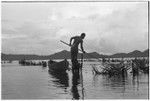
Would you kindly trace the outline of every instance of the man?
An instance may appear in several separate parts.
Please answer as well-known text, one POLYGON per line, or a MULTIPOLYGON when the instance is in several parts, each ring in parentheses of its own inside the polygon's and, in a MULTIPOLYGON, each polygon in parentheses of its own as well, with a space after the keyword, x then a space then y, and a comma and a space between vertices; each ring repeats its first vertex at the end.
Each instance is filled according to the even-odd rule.
POLYGON ((71 60, 74 67, 75 65, 75 68, 78 64, 77 58, 78 52, 78 45, 80 44, 82 52, 85 53, 84 49, 83 48, 83 40, 85 36, 85 33, 83 33, 79 36, 71 37, 70 41, 71 51, 71 60), (72 39, 73 40, 74 40, 72 45, 71 42, 72 44, 72 39))

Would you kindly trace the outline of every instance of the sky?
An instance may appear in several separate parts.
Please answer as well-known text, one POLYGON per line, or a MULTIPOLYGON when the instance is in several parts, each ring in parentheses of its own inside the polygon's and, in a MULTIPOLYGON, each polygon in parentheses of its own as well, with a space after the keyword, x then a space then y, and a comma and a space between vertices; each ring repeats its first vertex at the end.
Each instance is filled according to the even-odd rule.
POLYGON ((69 43, 70 38, 73 36, 79 35, 84 32, 86 35, 83 45, 86 52, 97 52, 101 54, 127 53, 136 50, 144 51, 144 50, 148 49, 148 6, 147 2, 52 2, 46 3, 42 2, 38 3, 31 3, 2 3, 1 10, 1 16, 2 44, 1 49, 2 47, 2 53, 13 54, 28 54, 47 55, 55 53, 64 50, 70 50, 69 47, 60 42, 60 40, 64 40, 65 42, 69 43))

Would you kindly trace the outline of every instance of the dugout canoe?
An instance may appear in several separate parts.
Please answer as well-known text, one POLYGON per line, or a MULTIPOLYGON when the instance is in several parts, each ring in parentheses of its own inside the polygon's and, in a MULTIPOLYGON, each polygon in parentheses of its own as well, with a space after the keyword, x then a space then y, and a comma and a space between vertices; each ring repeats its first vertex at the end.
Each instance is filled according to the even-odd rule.
POLYGON ((48 66, 50 71, 61 72, 63 72, 67 70, 69 65, 69 63, 65 58, 64 60, 59 62, 51 60, 48 61, 48 66))

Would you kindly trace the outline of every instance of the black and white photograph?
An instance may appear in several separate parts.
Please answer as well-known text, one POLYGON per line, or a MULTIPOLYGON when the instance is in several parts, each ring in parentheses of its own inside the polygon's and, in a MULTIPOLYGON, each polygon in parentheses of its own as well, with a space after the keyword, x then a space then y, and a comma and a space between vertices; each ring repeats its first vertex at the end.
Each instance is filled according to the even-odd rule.
POLYGON ((21 1, 5 1, 1 1, 1 100, 39 100, 43 99, 48 100, 109 100, 117 99, 122 100, 130 100, 138 99, 145 100, 149 99, 149 8, 150 2, 137 0, 138 1, 114 1, 106 0, 100 1, 72 0, 50 1, 35 0, 21 1))

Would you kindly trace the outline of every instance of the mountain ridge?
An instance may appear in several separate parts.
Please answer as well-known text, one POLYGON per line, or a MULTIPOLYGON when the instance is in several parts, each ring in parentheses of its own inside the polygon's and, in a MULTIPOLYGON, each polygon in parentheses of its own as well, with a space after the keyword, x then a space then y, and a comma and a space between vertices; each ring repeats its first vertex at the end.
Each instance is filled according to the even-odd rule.
MULTIPOLYGON (((55 54, 47 55, 41 55, 25 54, 7 54, 1 53, 1 59, 4 60, 19 60, 23 59, 30 60, 40 60, 55 59, 70 59, 70 52, 66 50, 62 50, 62 51, 54 53, 55 54)), ((106 55, 100 54, 96 52, 92 52, 90 53, 84 54, 84 58, 120 58, 135 57, 148 57, 149 55, 149 49, 146 50, 142 52, 138 50, 135 50, 131 52, 127 53, 118 53, 110 55, 106 55)), ((81 53, 79 53, 78 55, 79 59, 81 57, 81 53)))

